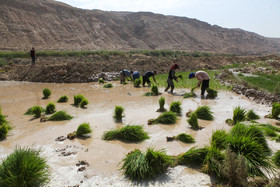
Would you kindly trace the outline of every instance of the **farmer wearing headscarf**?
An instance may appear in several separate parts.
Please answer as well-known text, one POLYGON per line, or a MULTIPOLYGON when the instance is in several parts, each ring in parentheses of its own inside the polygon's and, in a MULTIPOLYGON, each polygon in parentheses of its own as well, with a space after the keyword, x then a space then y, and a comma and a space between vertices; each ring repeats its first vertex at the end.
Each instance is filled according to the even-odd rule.
POLYGON ((209 83, 210 77, 206 72, 202 71, 198 71, 194 73, 190 73, 189 75, 189 79, 195 78, 199 81, 198 82, 196 87, 200 87, 200 86, 202 82, 201 91, 201 96, 204 96, 205 90, 209 87, 209 83))
POLYGON ((167 80, 167 84, 168 84, 165 90, 163 91, 168 91, 168 90, 171 86, 171 94, 173 94, 174 86, 173 80, 174 78, 177 83, 179 81, 177 80, 178 78, 179 77, 175 76, 175 70, 178 69, 179 69, 179 65, 176 63, 172 66, 171 67, 169 71, 168 79, 167 80))

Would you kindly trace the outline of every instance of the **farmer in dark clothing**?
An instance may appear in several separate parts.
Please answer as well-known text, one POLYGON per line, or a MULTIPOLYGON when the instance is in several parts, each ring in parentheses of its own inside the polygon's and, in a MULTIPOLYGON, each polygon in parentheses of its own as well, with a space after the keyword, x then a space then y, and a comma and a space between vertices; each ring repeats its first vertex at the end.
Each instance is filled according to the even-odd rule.
POLYGON ((209 87, 209 83, 210 77, 206 72, 202 71, 198 71, 194 73, 190 73, 189 75, 189 79, 195 78, 199 81, 198 82, 196 87, 200 87, 200 86, 202 82, 201 91, 201 96, 204 97, 205 90, 209 87))
POLYGON ((142 76, 143 80, 143 84, 142 84, 144 88, 146 81, 149 87, 151 83, 151 82, 149 78, 152 77, 153 77, 154 82, 157 84, 155 77, 156 74, 157 76, 157 72, 156 71, 150 72, 152 71, 148 71, 142 76))
POLYGON ((179 69, 179 65, 175 63, 170 69, 167 81, 167 85, 168 84, 165 90, 163 91, 168 91, 168 90, 171 86, 171 94, 173 94, 174 86, 173 80, 174 78, 177 83, 178 81, 177 79, 179 78, 176 76, 175 75, 175 70, 178 69, 179 69))
POLYGON ((35 65, 35 63, 36 55, 35 50, 33 46, 32 49, 30 51, 30 55, 32 59, 32 61, 31 65, 35 65))
POLYGON ((120 83, 124 83, 126 79, 129 81, 129 79, 132 80, 131 76, 133 72, 134 71, 130 71, 125 69, 121 71, 120 72, 120 83))

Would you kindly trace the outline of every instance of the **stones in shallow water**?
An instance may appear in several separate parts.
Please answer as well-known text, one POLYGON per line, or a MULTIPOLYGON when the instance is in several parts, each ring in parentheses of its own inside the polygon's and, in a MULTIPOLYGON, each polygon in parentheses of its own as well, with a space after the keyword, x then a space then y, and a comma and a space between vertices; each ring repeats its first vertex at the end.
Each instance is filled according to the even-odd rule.
POLYGON ((62 141, 66 140, 66 137, 64 136, 60 136, 56 138, 55 141, 62 141))

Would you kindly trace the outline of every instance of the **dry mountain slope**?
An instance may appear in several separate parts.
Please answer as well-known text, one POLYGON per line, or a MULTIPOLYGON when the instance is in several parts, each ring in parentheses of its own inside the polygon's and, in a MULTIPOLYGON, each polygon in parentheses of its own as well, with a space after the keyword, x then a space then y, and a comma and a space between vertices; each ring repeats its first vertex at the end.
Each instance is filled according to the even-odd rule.
POLYGON ((193 19, 183 17, 167 16, 145 12, 131 13, 133 12, 108 12, 97 10, 85 10, 72 7, 68 5, 51 0, 0 0, 0 50, 29 50, 32 45, 41 50, 120 50, 143 49, 170 49, 175 50, 221 52, 241 54, 280 53, 280 43, 274 41, 256 34, 237 29, 227 29, 215 26, 193 19))

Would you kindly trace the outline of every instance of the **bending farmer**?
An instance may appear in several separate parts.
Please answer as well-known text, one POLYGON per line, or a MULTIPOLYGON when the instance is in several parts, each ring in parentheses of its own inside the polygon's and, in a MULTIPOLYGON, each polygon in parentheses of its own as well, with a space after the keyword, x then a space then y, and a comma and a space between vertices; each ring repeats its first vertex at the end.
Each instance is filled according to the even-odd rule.
POLYGON ((132 78, 134 82, 135 80, 140 78, 140 75, 138 71, 134 71, 132 75, 132 78))
POLYGON ((132 80, 131 76, 133 72, 134 71, 125 70, 125 69, 121 71, 120 72, 120 83, 124 83, 126 78, 128 81, 129 79, 130 77, 130 80, 132 80))
POLYGON ((167 86, 165 90, 163 91, 167 91, 171 86, 171 94, 173 94, 174 86, 173 80, 174 78, 177 83, 179 81, 177 80, 178 78, 179 77, 175 76, 175 71, 176 69, 180 69, 178 64, 175 63, 171 68, 170 68, 168 77, 167 82, 168 85, 167 86))
POLYGON ((36 55, 35 50, 33 46, 31 50, 30 49, 30 54, 32 61, 31 65, 35 65, 35 63, 36 55))
POLYGON ((196 87, 200 87, 200 86, 202 82, 201 91, 201 96, 204 96, 205 90, 209 87, 209 83, 210 77, 206 72, 202 71, 198 71, 194 73, 190 73, 189 75, 189 79, 195 78, 199 81, 198 82, 196 87))
POLYGON ((157 84, 155 77, 156 74, 157 76, 157 72, 156 71, 150 72, 152 71, 148 71, 142 76, 143 80, 143 84, 142 84, 144 88, 146 81, 149 87, 151 83, 151 82, 149 78, 152 77, 153 77, 154 82, 157 84))

